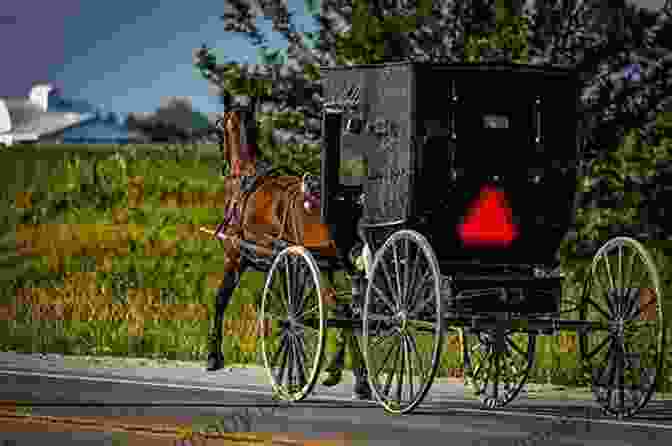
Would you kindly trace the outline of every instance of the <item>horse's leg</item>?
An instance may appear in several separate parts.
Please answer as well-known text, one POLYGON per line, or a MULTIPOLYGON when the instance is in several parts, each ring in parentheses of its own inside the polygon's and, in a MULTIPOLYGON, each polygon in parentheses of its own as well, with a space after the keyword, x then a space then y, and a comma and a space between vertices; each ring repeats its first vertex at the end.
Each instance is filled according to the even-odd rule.
POLYGON ((353 397, 359 399, 372 399, 371 389, 368 383, 367 372, 363 355, 361 351, 357 337, 353 330, 348 330, 348 342, 352 357, 353 365, 353 373, 355 377, 355 383, 353 391, 353 397))
POLYGON ((224 364, 224 358, 221 350, 223 331, 223 319, 225 311, 235 290, 239 283, 241 276, 244 271, 245 267, 227 258, 225 265, 225 274, 216 295, 215 306, 215 312, 212 329, 209 336, 209 348, 210 352, 208 357, 206 371, 214 371, 223 368, 224 364))
MULTIPOLYGON (((323 385, 330 387, 339 384, 342 379, 342 373, 345 367, 345 357, 346 339, 343 334, 343 329, 336 329, 336 350, 325 370, 328 374, 327 378, 323 381, 323 385)), ((326 273, 331 286, 335 286, 334 274, 334 270, 330 268, 326 273)))

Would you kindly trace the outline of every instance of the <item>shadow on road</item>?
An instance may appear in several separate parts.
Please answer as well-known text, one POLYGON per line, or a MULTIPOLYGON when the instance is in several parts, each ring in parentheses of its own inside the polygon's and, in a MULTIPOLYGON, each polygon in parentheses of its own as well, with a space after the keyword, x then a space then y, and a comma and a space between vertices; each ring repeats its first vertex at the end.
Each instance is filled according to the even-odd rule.
MULTIPOLYGON (((583 402, 570 401, 560 402, 548 402, 536 401, 531 404, 515 401, 509 405, 496 411, 501 412, 514 413, 536 414, 547 416, 587 418, 599 420, 617 420, 613 416, 603 413, 602 409, 594 402, 589 401, 583 402)), ((672 425, 672 401, 650 401, 639 413, 625 421, 668 424, 672 425)), ((478 403, 452 402, 444 401, 424 404, 413 414, 432 415, 448 415, 452 412, 466 409, 470 411, 475 410, 483 410, 483 414, 489 414, 488 410, 481 409, 478 403)))

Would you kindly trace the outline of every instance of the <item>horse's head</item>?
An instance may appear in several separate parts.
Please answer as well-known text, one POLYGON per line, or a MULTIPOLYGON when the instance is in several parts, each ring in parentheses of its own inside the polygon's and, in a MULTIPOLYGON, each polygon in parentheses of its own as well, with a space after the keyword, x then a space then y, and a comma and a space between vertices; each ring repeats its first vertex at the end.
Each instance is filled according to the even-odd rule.
POLYGON ((231 175, 235 177, 248 174, 249 170, 254 168, 258 156, 257 135, 253 112, 248 109, 239 108, 224 113, 222 118, 217 121, 216 125, 220 132, 220 148, 224 160, 228 162, 231 170, 231 175))

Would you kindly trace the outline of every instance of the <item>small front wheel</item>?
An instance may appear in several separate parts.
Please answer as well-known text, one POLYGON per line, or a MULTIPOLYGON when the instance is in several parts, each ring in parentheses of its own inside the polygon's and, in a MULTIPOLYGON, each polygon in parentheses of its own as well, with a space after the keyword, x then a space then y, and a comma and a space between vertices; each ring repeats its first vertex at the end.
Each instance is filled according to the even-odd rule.
POLYGON ((320 286, 320 273, 316 262, 311 254, 303 247, 292 246, 283 250, 275 259, 268 273, 263 295, 259 323, 264 328, 262 336, 262 354, 265 367, 276 395, 284 400, 294 402, 303 400, 308 396, 316 384, 324 351, 325 340, 326 316, 320 286))

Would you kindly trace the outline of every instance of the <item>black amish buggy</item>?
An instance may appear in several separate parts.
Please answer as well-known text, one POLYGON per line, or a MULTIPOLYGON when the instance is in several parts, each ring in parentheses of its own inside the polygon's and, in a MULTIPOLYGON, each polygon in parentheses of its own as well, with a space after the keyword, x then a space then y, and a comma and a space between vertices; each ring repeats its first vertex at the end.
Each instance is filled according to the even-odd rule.
POLYGON ((438 64, 405 62, 321 68, 324 94, 321 187, 321 216, 336 243, 351 249, 354 220, 342 210, 361 202, 360 237, 373 257, 367 262, 364 284, 353 284, 353 294, 363 294, 360 311, 327 319, 320 292, 320 270, 339 267, 334 261, 292 246, 276 252, 262 298, 261 318, 266 318, 273 296, 268 286, 292 257, 294 271, 287 270, 286 302, 277 326, 261 342, 270 379, 286 400, 299 401, 312 392, 324 354, 325 328, 353 326, 361 335, 368 380, 377 401, 390 413, 410 413, 423 401, 437 372, 446 333, 460 333, 465 372, 484 407, 501 407, 513 401, 527 381, 534 362, 537 337, 570 330, 578 332, 577 355, 589 374, 595 398, 607 413, 620 417, 632 416, 647 404, 662 376, 663 326, 660 278, 647 250, 635 240, 622 236, 607 241, 596 253, 580 296, 563 296, 557 251, 575 216, 581 143, 579 79, 572 71, 556 68, 498 64, 438 64), (357 154, 365 159, 367 173, 360 184, 344 184, 339 174, 342 158, 357 154), (319 306, 299 312, 292 303, 304 302, 307 292, 317 293, 319 306), (293 343, 286 341, 290 331, 302 341, 293 343), (307 339, 311 332, 317 336, 313 346, 307 339), (571 312, 575 320, 561 317, 571 312))

